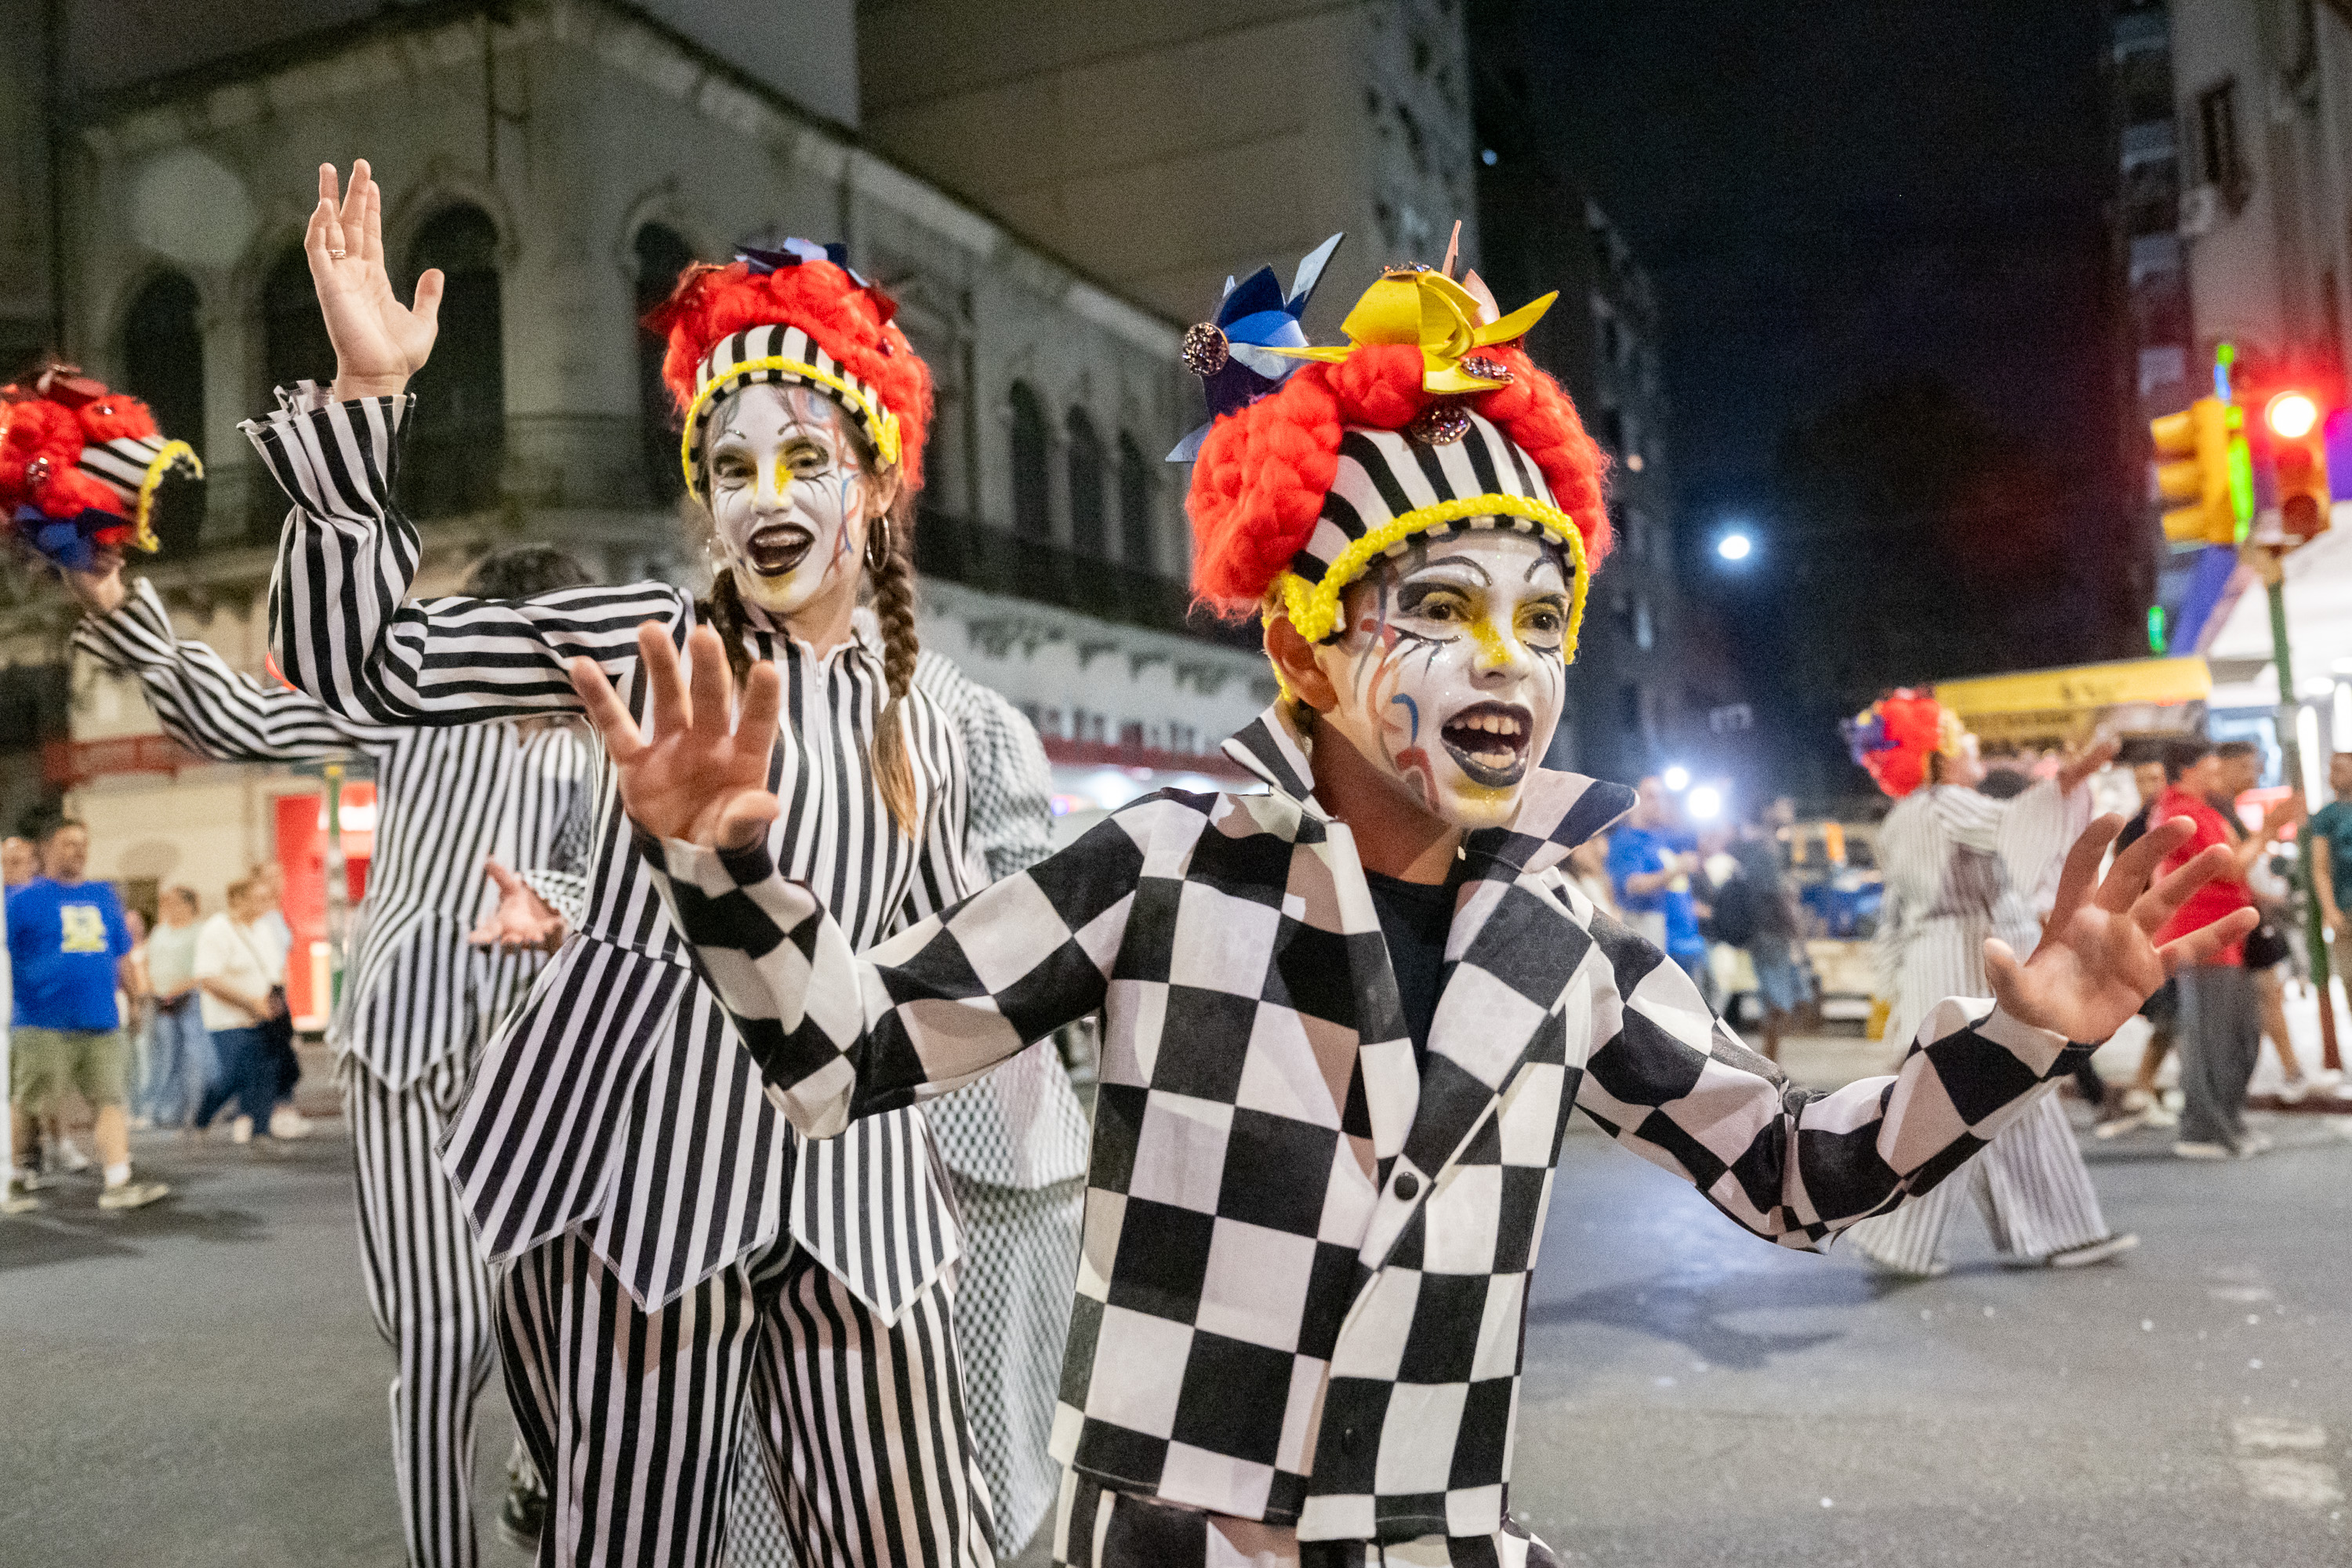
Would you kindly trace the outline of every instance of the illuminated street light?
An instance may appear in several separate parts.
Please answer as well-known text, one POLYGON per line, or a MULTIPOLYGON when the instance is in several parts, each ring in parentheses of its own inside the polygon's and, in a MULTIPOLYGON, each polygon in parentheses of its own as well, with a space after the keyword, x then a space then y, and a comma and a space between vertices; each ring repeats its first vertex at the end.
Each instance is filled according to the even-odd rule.
POLYGON ((2291 440, 2300 439, 2309 434, 2318 422, 2318 409, 2312 398, 2303 393, 2289 391, 2275 395, 2266 406, 2265 419, 2273 433, 2291 440))
POLYGON ((1723 536, 1717 542, 1717 552, 1721 559, 1728 563, 1737 563, 1748 559, 1753 551, 1753 541, 1745 532, 1734 531, 1723 536))
POLYGON ((1687 769, 1675 763, 1664 769, 1661 775, 1661 781, 1666 789, 1675 793, 1680 793, 1690 787, 1691 776, 1687 769))
POLYGON ((1722 815, 1724 803, 1721 790, 1713 784, 1702 784, 1691 789, 1686 798, 1687 810, 1694 820, 1706 822, 1715 820, 1722 815))

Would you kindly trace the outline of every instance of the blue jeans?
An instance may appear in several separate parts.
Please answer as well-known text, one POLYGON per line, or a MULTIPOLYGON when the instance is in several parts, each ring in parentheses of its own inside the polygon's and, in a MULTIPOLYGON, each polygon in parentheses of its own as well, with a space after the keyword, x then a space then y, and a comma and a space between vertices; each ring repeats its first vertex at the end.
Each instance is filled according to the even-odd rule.
POLYGON ((245 1027, 213 1032, 210 1037, 220 1068, 218 1079, 205 1090, 194 1121, 197 1128, 208 1127, 216 1112, 233 1097, 239 1101, 241 1114, 252 1118, 255 1137, 267 1136, 278 1090, 278 1067, 267 1031, 259 1027, 245 1027))
POLYGON ((147 1069, 135 1108, 159 1126, 176 1126, 185 1122, 219 1074, 211 1041, 203 1025, 198 1000, 191 994, 176 1008, 158 1005, 151 1026, 147 1069))

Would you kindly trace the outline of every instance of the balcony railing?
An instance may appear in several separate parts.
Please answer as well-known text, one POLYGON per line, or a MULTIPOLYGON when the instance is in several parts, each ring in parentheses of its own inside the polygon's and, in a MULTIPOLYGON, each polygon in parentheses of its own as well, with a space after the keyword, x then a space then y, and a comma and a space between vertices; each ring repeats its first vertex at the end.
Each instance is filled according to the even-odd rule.
POLYGON ((1183 634, 1255 652, 1262 645, 1255 624, 1234 626, 1194 608, 1186 586, 1153 573, 1083 555, 1055 542, 1018 536, 1004 531, 926 509, 918 516, 917 564, 920 573, 978 589, 1050 605, 1114 623, 1183 634))

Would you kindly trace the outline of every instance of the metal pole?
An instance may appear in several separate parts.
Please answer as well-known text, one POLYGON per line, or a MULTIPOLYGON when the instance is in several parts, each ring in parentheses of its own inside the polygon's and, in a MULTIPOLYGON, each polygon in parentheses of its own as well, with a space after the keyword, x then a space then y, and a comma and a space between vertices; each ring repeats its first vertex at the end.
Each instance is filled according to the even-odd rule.
MULTIPOLYGON (((2276 722, 2286 776, 2291 787, 2301 789, 2304 777, 2297 729, 2298 713, 2283 591, 2283 573, 2274 562, 2264 574, 2279 692, 2276 722)), ((2316 990, 2323 1050, 2323 1066, 2330 1071, 2341 1070, 2342 1065, 2333 1003, 2329 955, 2316 895, 2312 881, 2310 858, 2307 852, 2297 858, 2297 876, 2304 900, 2305 933, 2312 977, 2316 990)))

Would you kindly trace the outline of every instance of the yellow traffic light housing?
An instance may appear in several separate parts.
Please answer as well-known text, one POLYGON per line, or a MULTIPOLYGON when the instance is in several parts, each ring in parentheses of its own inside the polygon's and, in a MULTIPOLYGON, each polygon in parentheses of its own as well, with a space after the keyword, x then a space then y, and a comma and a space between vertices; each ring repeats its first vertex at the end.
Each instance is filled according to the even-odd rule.
POLYGON ((2165 512, 2162 524, 2168 540, 2179 546, 2234 546, 2242 541, 2253 511, 2251 456, 2243 432, 2243 412, 2220 398, 2200 398, 2186 411, 2152 421, 2150 428, 2158 457, 2157 483, 2164 500, 2178 503, 2165 512))

